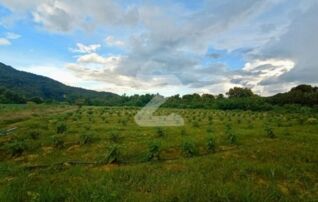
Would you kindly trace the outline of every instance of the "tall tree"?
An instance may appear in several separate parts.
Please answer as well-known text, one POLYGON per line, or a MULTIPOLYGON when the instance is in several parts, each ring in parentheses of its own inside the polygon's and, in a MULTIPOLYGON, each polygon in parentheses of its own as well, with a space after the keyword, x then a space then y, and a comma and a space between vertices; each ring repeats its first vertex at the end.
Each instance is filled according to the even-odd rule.
POLYGON ((254 96, 254 94, 251 89, 247 88, 235 87, 233 88, 232 88, 225 94, 227 94, 229 98, 241 98, 250 97, 254 96))

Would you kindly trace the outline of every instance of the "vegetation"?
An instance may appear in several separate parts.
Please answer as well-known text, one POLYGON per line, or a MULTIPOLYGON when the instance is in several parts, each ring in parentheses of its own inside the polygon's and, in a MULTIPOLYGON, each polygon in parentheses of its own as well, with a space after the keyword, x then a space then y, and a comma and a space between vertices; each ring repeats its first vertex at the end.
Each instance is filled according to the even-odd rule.
POLYGON ((139 108, 132 107, 80 107, 65 105, 28 104, 26 105, 0 105, 0 122, 1 130, 9 131, 0 136, 0 201, 314 201, 318 198, 317 191, 318 174, 317 157, 318 127, 317 123, 318 113, 309 110, 305 113, 276 110, 255 112, 249 111, 230 111, 203 109, 178 109, 164 108, 157 110, 156 115, 180 114, 184 119, 186 124, 182 127, 170 127, 150 128, 137 126, 133 119, 139 108), (193 127, 191 122, 198 122, 200 127, 193 127), (121 120, 127 120, 124 125, 121 120))
POLYGON ((0 201, 315 201, 318 197, 317 191, 318 173, 317 155, 318 149, 318 88, 307 85, 300 85, 287 92, 268 97, 260 97, 247 88, 233 87, 225 95, 196 94, 170 97, 155 114, 159 116, 175 113, 183 117, 185 125, 181 127, 140 127, 134 122, 134 115, 155 96, 149 94, 143 95, 121 96, 110 93, 103 93, 70 87, 50 79, 17 70, 0 63, 0 104, 0 133, 0 201))

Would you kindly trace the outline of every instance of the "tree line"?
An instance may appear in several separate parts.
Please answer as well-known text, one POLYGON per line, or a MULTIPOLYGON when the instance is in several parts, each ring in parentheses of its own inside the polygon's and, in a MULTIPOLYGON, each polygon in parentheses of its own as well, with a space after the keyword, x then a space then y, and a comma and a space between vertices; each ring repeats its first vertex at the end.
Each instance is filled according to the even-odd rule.
MULTIPOLYGON (((289 92, 276 94, 276 95, 268 97, 262 97, 253 93, 252 89, 237 87, 231 88, 225 95, 221 94, 217 95, 205 94, 200 95, 196 93, 181 96, 179 95, 175 95, 167 98, 167 100, 161 107, 180 108, 204 108, 213 109, 232 110, 237 109, 259 111, 272 109, 276 106, 291 105, 295 107, 300 106, 312 107, 317 108, 318 104, 318 87, 314 87, 310 85, 299 85, 299 86, 292 88, 289 92)), ((110 106, 132 106, 141 107, 147 104, 155 95, 153 94, 146 94, 144 95, 135 95, 129 96, 125 95, 119 96, 110 96, 102 99, 97 97, 66 96, 62 102, 79 105, 110 106)), ((16 93, 4 88, 0 88, 0 103, 24 104, 28 102, 41 103, 60 103, 60 100, 49 99, 45 99, 38 97, 25 98, 22 94, 16 93)))

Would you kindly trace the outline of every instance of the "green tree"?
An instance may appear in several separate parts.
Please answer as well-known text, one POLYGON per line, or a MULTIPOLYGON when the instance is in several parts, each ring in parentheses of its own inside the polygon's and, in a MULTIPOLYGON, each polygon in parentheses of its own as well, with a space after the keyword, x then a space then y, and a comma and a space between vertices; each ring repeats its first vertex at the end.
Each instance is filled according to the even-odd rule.
POLYGON ((225 94, 227 94, 229 98, 239 98, 250 97, 254 96, 254 94, 251 89, 247 88, 235 87, 233 88, 232 88, 225 94))

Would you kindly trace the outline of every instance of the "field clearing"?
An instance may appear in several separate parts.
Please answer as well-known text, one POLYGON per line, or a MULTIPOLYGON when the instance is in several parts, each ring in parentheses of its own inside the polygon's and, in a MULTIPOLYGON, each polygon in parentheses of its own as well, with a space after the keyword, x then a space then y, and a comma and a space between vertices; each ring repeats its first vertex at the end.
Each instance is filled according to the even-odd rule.
POLYGON ((83 107, 79 109, 73 106, 55 105, 0 105, 0 125, 2 132, 0 139, 0 201, 316 201, 318 197, 318 114, 281 113, 273 111, 265 112, 207 110, 195 109, 161 109, 155 114, 159 115, 180 114, 185 120, 185 125, 181 127, 139 127, 134 120, 134 115, 138 112, 138 108, 112 107, 83 107), (14 129, 6 134, 7 129, 14 129))

